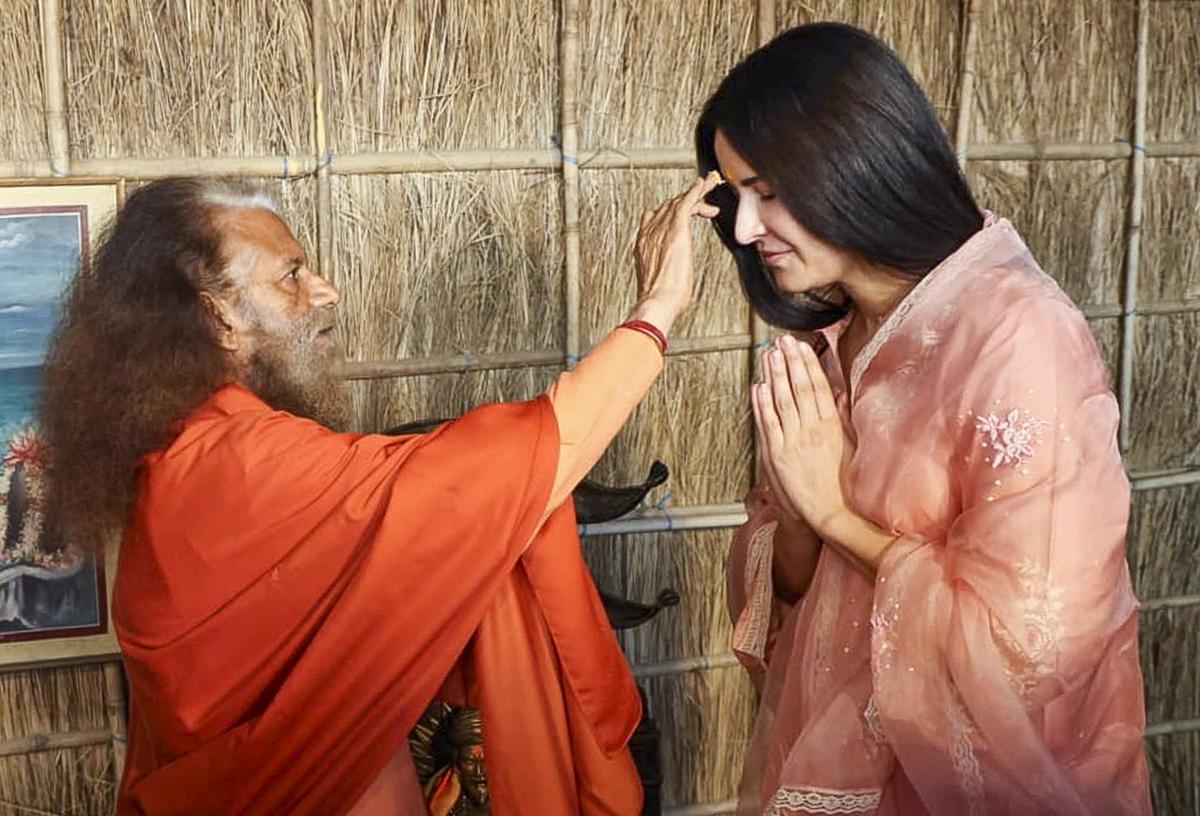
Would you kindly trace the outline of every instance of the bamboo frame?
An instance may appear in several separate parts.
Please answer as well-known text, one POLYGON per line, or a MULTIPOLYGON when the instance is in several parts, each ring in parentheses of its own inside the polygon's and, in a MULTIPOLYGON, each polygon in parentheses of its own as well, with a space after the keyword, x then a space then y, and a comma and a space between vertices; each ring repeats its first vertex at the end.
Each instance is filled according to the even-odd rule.
POLYGON ((638 665, 632 667, 633 676, 638 679, 679 674, 694 671, 705 671, 738 666, 739 662, 734 654, 730 652, 725 654, 677 659, 638 665))
POLYGON ((955 131, 955 148, 960 167, 965 170, 967 160, 972 110, 974 105, 975 77, 974 65, 976 41, 978 4, 973 0, 964 0, 962 11, 961 63, 958 113, 955 131))
POLYGON ((331 277, 333 260, 332 245, 333 220, 328 137, 328 68, 326 56, 328 4, 326 0, 312 0, 312 27, 313 73, 314 93, 313 108, 314 126, 313 139, 316 167, 317 198, 316 219, 318 269, 325 278, 331 277))
POLYGON ((104 744, 109 742, 112 737, 112 732, 106 728, 93 730, 66 732, 54 734, 39 734, 10 739, 0 742, 0 757, 18 755, 70 748, 104 744))
POLYGON ((127 727, 125 703, 125 686, 120 662, 111 662, 104 665, 103 669, 105 688, 105 707, 109 724, 111 746, 113 754, 114 778, 119 785, 125 765, 127 737, 127 727))
MULTIPOLYGON (((580 526, 581 536, 588 537, 600 535, 645 533, 707 529, 725 529, 740 526, 747 519, 743 506, 739 503, 713 505, 700 505, 648 510, 616 521, 580 526)), ((1130 478, 1133 491, 1144 491, 1200 484, 1200 468, 1190 468, 1177 471, 1132 473, 1130 478)), ((1190 605, 1192 599, 1200 596, 1183 596, 1190 600, 1178 605, 1190 605)))
POLYGON ((57 177, 66 177, 71 175, 68 134, 65 117, 66 103, 65 66, 62 45, 61 12, 60 0, 40 0, 39 4, 41 36, 43 55, 43 89, 45 105, 45 124, 50 160, 50 175, 57 177))
POLYGON ((633 517, 587 525, 579 525, 579 535, 583 537, 640 533, 733 528, 745 523, 747 517, 742 504, 703 505, 665 509, 651 509, 633 517))
MULTIPOLYGON (((552 350, 534 350, 473 355, 465 354, 405 360, 354 361, 343 364, 341 371, 344 378, 355 380, 398 377, 557 365, 567 364, 568 360, 565 352, 552 350)), ((697 338, 683 338, 672 340, 667 352, 669 357, 745 349, 749 347, 750 337, 746 333, 697 338)))
MULTIPOLYGON (((1131 193, 1127 239, 1127 250, 1122 304, 1121 345, 1117 390, 1120 404, 1119 433, 1119 446, 1123 455, 1130 450, 1132 429, 1133 373, 1135 346, 1135 328, 1140 260, 1141 229, 1143 212, 1145 151, 1132 148, 1131 193)), ((1143 145, 1146 134, 1146 109, 1147 105, 1149 0, 1139 0, 1137 18, 1138 28, 1137 41, 1134 132, 1130 148, 1143 145)))
POLYGON ((561 10, 560 73, 562 202, 563 209, 565 326, 564 349, 568 367, 574 367, 580 356, 581 285, 580 201, 578 118, 578 105, 577 98, 580 69, 578 56, 579 40, 579 0, 562 0, 561 10))
POLYGON ((1184 596, 1176 596, 1150 600, 1141 602, 1140 607, 1142 611, 1152 611, 1162 609, 1169 609, 1188 608, 1194 606, 1200 606, 1200 595, 1186 595, 1184 596))
MULTIPOLYGON (((551 149, 470 150, 371 152, 328 156, 326 161, 309 154, 283 154, 267 156, 76 158, 70 163, 71 178, 118 177, 134 180, 150 180, 174 175, 211 176, 255 176, 293 179, 318 173, 318 165, 326 164, 330 176, 377 175, 412 173, 475 172, 494 170, 557 170, 563 165, 562 151, 551 149)), ((969 145, 966 151, 967 161, 1035 160, 1052 161, 1096 160, 1130 158, 1135 152, 1150 158, 1200 158, 1200 140, 1144 143, 1136 152, 1130 143, 1123 141, 1096 143, 1013 142, 969 145)), ((695 159, 692 148, 581 148, 577 154, 579 169, 694 169, 695 159)), ((50 160, 0 160, 0 178, 54 178, 54 165, 50 160)))

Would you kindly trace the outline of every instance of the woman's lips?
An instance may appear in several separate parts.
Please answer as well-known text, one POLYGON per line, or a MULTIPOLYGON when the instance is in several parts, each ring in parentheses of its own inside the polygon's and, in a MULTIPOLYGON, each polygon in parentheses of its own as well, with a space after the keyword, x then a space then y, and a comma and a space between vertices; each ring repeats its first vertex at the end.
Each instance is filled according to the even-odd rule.
POLYGON ((760 255, 764 263, 769 266, 774 266, 787 255, 790 254, 790 250, 770 251, 760 251, 760 255))

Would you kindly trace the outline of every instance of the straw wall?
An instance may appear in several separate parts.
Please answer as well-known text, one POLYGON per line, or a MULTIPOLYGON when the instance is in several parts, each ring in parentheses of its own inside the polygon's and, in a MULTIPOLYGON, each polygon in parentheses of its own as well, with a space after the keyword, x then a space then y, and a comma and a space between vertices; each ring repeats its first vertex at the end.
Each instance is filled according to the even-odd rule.
MULTIPOLYGON (((706 96, 733 63, 778 29, 817 19, 847 20, 877 32, 896 48, 922 81, 963 159, 980 203, 1015 221, 1036 255, 1087 312, 1123 402, 1127 459, 1136 487, 1128 552, 1138 592, 1144 600, 1143 652, 1156 802, 1161 813, 1200 813, 1200 561, 1200 422, 1200 209, 1195 192, 1200 186, 1200 3, 1183 0, 713 0, 458 0, 327 0, 61 0, 61 71, 47 71, 41 21, 59 0, 6 0, 0 30, 0 120, 10 123, 0 166, 4 175, 119 175, 138 180, 178 172, 231 172, 271 179, 298 234, 344 292, 341 329, 350 355, 357 423, 365 430, 460 412, 480 402, 533 396, 625 315, 634 293, 630 255, 638 213, 685 186, 690 176, 691 127, 706 96), (66 102, 62 128, 52 114, 56 94, 66 102)), ((584 550, 601 586, 646 601, 667 585, 680 590, 682 603, 623 639, 663 734, 664 800, 679 813, 728 810, 753 712, 754 696, 740 669, 730 664, 722 578, 728 527, 588 536, 584 550)), ((726 525, 752 474, 747 398, 754 327, 727 258, 706 230, 699 241, 697 304, 684 320, 667 372, 596 470, 604 480, 640 480, 655 457, 671 465, 672 480, 649 500, 673 513, 672 527, 726 525)), ((0 813, 102 813, 111 801, 111 755, 103 744, 0 757, 0 813)), ((0 675, 0 740, 105 728, 103 676, 95 666, 0 675)))

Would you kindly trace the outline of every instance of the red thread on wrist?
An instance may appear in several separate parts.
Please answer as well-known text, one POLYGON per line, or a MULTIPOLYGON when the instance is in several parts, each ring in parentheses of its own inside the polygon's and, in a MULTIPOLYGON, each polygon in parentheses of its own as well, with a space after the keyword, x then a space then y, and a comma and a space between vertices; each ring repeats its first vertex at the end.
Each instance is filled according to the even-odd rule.
POLYGON ((648 322, 643 320, 628 320, 617 327, 631 330, 639 332, 651 338, 658 345, 660 352, 665 356, 668 346, 667 339, 663 333, 659 328, 648 322))

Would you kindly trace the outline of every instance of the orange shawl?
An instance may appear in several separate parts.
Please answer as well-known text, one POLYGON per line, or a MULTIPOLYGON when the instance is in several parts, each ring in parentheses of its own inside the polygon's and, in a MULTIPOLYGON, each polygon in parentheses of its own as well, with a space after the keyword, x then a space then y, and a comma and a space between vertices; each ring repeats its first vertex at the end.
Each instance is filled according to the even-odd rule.
POLYGON ((541 525, 557 462, 559 435, 549 399, 481 408, 425 437, 341 435, 269 408, 246 390, 230 385, 194 414, 170 448, 146 458, 135 512, 122 546, 113 613, 132 689, 130 745, 118 802, 121 814, 342 814, 348 811, 398 748, 460 657, 469 652, 483 722, 494 813, 633 814, 640 810, 640 789, 625 743, 641 715, 638 695, 580 555, 570 501, 541 525))

